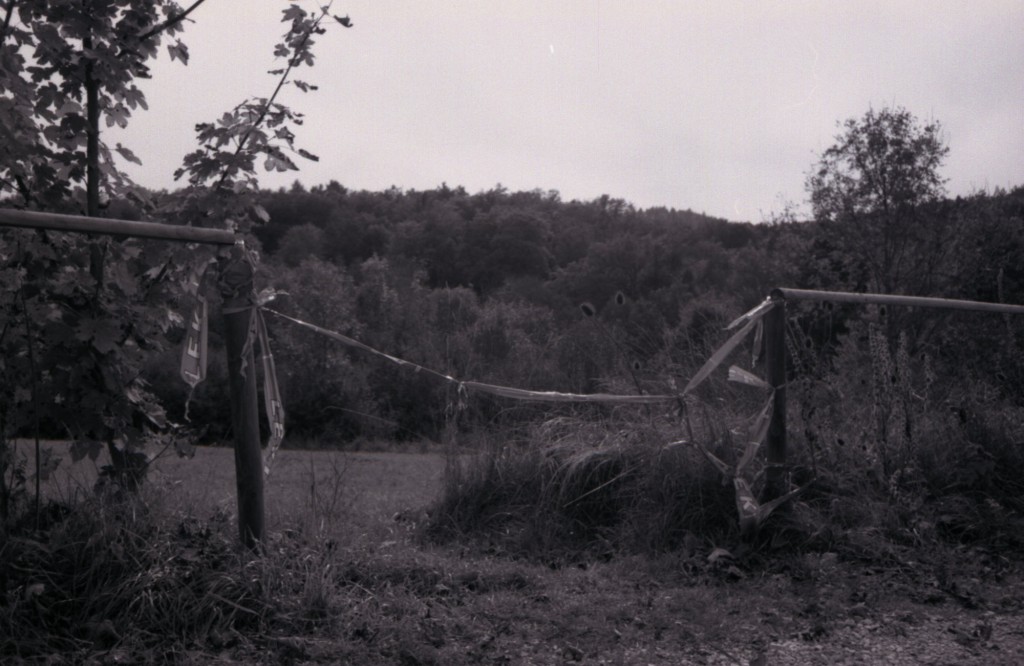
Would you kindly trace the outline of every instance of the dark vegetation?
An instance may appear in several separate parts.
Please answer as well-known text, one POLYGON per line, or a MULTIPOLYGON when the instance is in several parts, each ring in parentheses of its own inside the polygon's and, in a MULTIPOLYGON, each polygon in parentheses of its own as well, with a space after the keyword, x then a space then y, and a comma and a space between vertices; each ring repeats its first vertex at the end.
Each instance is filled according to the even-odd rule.
MULTIPOLYGON (((527 389, 628 394, 675 394, 724 340, 723 326, 780 286, 1024 303, 1024 188, 946 198, 939 170, 946 151, 938 124, 922 126, 903 109, 885 109, 848 121, 807 177, 812 217, 737 224, 687 211, 637 208, 612 197, 565 202, 553 191, 471 193, 444 185, 429 191, 351 191, 337 183, 272 192, 258 189, 255 169, 293 170, 292 156, 316 158, 292 143, 301 115, 269 98, 252 98, 197 131, 198 146, 178 173, 188 184, 176 192, 146 192, 128 182, 99 138, 99 117, 122 126, 144 99, 134 84, 161 40, 178 32, 184 15, 174 3, 7 3, 0 35, 5 139, 0 159, 4 206, 233 228, 261 251, 258 284, 284 293, 271 307, 451 377, 527 389)), ((677 554, 695 575, 731 576, 808 552, 896 566, 910 549, 974 549, 997 563, 1024 546, 1024 368, 1020 317, 819 304, 790 307, 787 328, 790 450, 786 483, 802 493, 751 533, 736 522, 736 487, 709 459, 735 467, 765 395, 717 376, 679 403, 655 406, 543 405, 462 393, 457 384, 391 364, 268 314, 292 447, 445 449, 450 457, 442 490, 430 514, 415 520, 423 539, 509 560, 541 561, 555 568, 626 557, 677 554)), ((192 278, 217 306, 212 252, 123 239, 80 238, 53 232, 4 230, 0 240, 0 643, 0 657, 37 658, 56 649, 77 662, 128 642, 154 661, 188 660, 179 650, 198 641, 214 650, 271 629, 285 635, 345 627, 352 646, 388 637, 370 658, 424 664, 384 598, 414 607, 429 644, 431 603, 483 589, 502 592, 526 587, 519 575, 467 578, 361 560, 348 569, 336 567, 332 542, 321 534, 284 533, 260 556, 234 551, 218 521, 152 514, 138 498, 153 454, 229 438, 220 316, 211 319, 212 368, 192 399, 187 429, 177 363, 192 278), (38 485, 61 461, 37 444, 32 465, 9 443, 16 437, 69 439, 73 459, 109 457, 96 497, 72 506, 45 503, 38 485), (359 603, 381 605, 361 618, 359 603)), ((329 11, 310 15, 295 4, 286 10, 277 91, 297 66, 314 62, 309 47, 329 11)), ((764 468, 759 456, 743 480, 761 494, 764 468)), ((303 651, 287 642, 272 646, 278 657, 300 659, 303 651)), ((175 39, 171 55, 187 61, 187 49, 175 39)), ((736 365, 751 368, 749 344, 736 365)))
MULTIPOLYGON (((451 376, 523 388, 580 392, 673 393, 725 339, 724 324, 760 301, 774 285, 868 292, 896 279, 894 292, 1010 303, 1024 302, 1024 255, 1020 254, 1024 192, 1017 190, 949 200, 940 197, 915 205, 894 232, 872 218, 736 224, 683 211, 639 210, 611 199, 563 202, 552 192, 511 193, 500 189, 473 194, 446 187, 426 192, 350 192, 336 184, 308 189, 299 186, 261 195, 272 221, 255 232, 265 248, 262 282, 288 293, 271 306, 451 376), (862 223, 902 252, 886 275, 871 255, 878 246, 848 227, 862 223)), ((692 435, 730 464, 742 453, 742 430, 761 406, 757 391, 727 384, 720 373, 684 406, 568 406, 522 403, 475 394, 460 396, 455 385, 380 360, 271 316, 272 336, 288 412, 291 445, 349 448, 453 445, 479 454, 454 466, 429 531, 438 540, 477 536, 491 552, 574 558, 625 551, 656 552, 676 548, 694 534, 737 539, 732 487, 694 448, 667 445, 692 435)), ((1020 542, 1024 412, 1019 400, 1024 382, 1019 356, 1022 321, 1010 316, 791 303, 789 323, 789 429, 793 487, 814 481, 792 510, 774 518, 761 546, 874 549, 880 544, 989 539, 1014 549, 1020 542)), ((175 419, 183 399, 172 349, 152 383, 175 419)), ((196 394, 193 414, 216 414, 227 408, 224 390, 212 380, 196 394)))
MULTIPOLYGON (((337 184, 307 190, 298 184, 290 190, 261 195, 272 221, 255 231, 266 253, 261 283, 288 292, 270 307, 356 338, 381 350, 457 377, 527 388, 583 392, 605 390, 658 392, 668 378, 687 378, 723 340, 722 326, 780 285, 866 292, 872 286, 855 256, 825 224, 812 222, 732 223, 685 211, 637 210, 621 201, 561 202, 555 193, 490 191, 474 194, 446 187, 426 192, 349 192, 337 184)), ((380 363, 321 336, 270 317, 272 334, 289 405, 289 431, 295 435, 322 436, 339 445, 372 438, 440 440, 452 386, 380 363)), ((1018 191, 936 202, 902 227, 912 260, 923 264, 896 293, 1019 303, 1024 280, 1017 245, 1023 195, 1018 191)), ((884 313, 893 352, 905 323, 911 355, 926 354, 948 374, 972 367, 1011 394, 1022 379, 1012 359, 1014 320, 966 315, 908 311, 884 313), (969 353, 978 358, 959 366, 969 353)), ((808 352, 824 358, 864 316, 863 308, 823 306, 793 313, 808 352)), ((468 404, 462 426, 536 416, 536 409, 481 399, 468 404)), ((175 386, 160 389, 169 398, 175 386)))
MULTIPOLYGON (((861 133, 880 131, 896 143, 901 131, 931 136, 935 128, 902 127, 910 114, 887 110, 851 124, 808 181, 815 219, 736 223, 684 211, 636 208, 616 198, 563 202, 555 192, 466 191, 445 186, 429 191, 352 192, 339 184, 257 193, 252 203, 270 219, 251 233, 262 250, 259 284, 284 292, 271 307, 455 378, 539 390, 672 394, 687 381, 724 339, 724 324, 762 300, 773 286, 888 292, 1012 303, 1024 302, 1024 190, 946 199, 939 184, 910 171, 907 201, 891 186, 884 201, 828 175, 843 170, 841 148, 855 150, 861 133)), ((428 532, 440 541, 479 534, 496 552, 564 554, 673 550, 695 533, 736 540, 732 486, 693 447, 697 442, 730 465, 742 454, 742 432, 762 404, 757 392, 725 383, 722 371, 685 402, 660 406, 550 405, 460 393, 458 385, 395 365, 270 315, 271 336, 288 414, 289 445, 334 448, 454 447, 477 455, 454 464, 428 532)), ((1019 542, 1023 422, 1020 318, 1007 316, 792 303, 787 321, 791 488, 810 484, 793 511, 781 512, 766 532, 771 546, 833 547, 837 538, 869 535, 904 541, 992 538, 1008 546, 1019 542)), ((9 232, 21 253, 9 268, 21 286, 9 304, 10 350, 4 372, 35 378, 34 388, 9 381, 4 421, 9 436, 85 437, 77 455, 95 455, 88 442, 116 414, 133 447, 156 425, 183 422, 186 390, 177 373, 179 335, 172 300, 151 298, 140 305, 163 332, 81 318, 92 299, 90 283, 77 278, 89 265, 87 248, 26 232, 9 232), (102 373, 84 365, 118 343, 132 351, 122 409, 99 401, 93 426, 75 415, 92 393, 70 400, 60 395, 54 372, 102 373), (34 320, 61 323, 46 308, 60 313, 76 333, 35 349, 34 320), (38 291, 32 280, 51 275, 51 291, 38 291), (34 406, 49 401, 41 418, 34 406)), ((218 317, 212 317, 210 375, 191 400, 190 415, 198 434, 165 434, 157 446, 225 439, 228 404, 218 317)), ((142 299, 132 274, 144 275, 147 255, 123 249, 140 264, 110 273, 124 297, 142 299)), ((5 512, 32 493, 11 460, 3 489, 5 512)), ((756 464, 748 480, 759 493, 764 479, 756 464)))

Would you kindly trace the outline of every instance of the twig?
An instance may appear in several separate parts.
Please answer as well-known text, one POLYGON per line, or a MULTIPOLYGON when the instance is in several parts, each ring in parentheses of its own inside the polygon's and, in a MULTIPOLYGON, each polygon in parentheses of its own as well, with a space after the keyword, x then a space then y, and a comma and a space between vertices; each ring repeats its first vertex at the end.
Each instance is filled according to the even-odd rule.
POLYGON ((2 27, 0 27, 0 45, 6 40, 6 34, 9 28, 14 9, 17 3, 16 0, 9 0, 4 18, 2 27))
MULTIPOLYGON (((181 22, 206 0, 196 0, 190 7, 183 12, 172 16, 162 23, 154 27, 139 37, 139 41, 143 41, 181 22)), ((11 4, 14 4, 12 0, 11 4)))
MULTIPOLYGON (((327 15, 331 3, 321 8, 321 14, 308 28, 295 50, 279 80, 274 92, 266 101, 255 120, 239 141, 235 153, 236 157, 244 148, 250 136, 261 125, 278 95, 287 81, 291 71, 298 64, 305 49, 306 44, 323 19, 327 15)), ((226 166, 214 190, 219 190, 226 180, 229 172, 226 166)))
POLYGON ((35 517, 36 529, 39 529, 41 502, 41 489, 40 485, 41 469, 41 452, 39 434, 39 412, 36 367, 31 325, 29 313, 23 289, 19 289, 19 293, 25 318, 26 338, 29 364, 30 368, 30 384, 33 409, 33 417, 35 468, 35 517))

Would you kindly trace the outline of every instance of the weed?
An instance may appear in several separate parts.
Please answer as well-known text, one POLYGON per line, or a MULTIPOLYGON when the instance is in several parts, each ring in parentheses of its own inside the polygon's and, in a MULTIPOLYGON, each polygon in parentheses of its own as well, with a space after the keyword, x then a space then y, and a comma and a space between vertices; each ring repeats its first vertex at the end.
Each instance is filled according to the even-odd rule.
POLYGON ((611 429, 608 425, 562 417, 547 421, 536 429, 532 443, 511 443, 449 461, 441 497, 432 510, 426 533, 435 540, 476 539, 493 551, 539 559, 562 561, 583 557, 608 556, 618 552, 655 552, 676 547, 691 533, 727 536, 731 529, 731 491, 691 448, 665 448, 668 435, 645 422, 611 429))

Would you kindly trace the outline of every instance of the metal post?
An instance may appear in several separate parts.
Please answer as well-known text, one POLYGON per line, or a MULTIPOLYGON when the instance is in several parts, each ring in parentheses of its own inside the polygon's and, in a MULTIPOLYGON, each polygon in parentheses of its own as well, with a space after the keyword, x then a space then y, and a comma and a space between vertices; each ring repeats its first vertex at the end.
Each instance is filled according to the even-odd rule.
POLYGON ((1020 305, 940 298, 882 294, 841 292, 784 288, 777 288, 772 291, 772 297, 778 299, 824 301, 839 303, 872 304, 882 304, 898 306, 935 308, 1015 314, 1024 314, 1024 306, 1020 305))
POLYGON ((265 528, 263 486, 263 467, 258 418, 256 371, 252 343, 255 337, 253 267, 244 246, 236 245, 222 270, 220 280, 225 320, 225 342, 228 364, 235 457, 239 532, 242 543, 250 549, 257 549, 264 538, 265 528))
POLYGON ((774 307, 765 315, 764 328, 766 371, 766 379, 774 391, 773 407, 767 435, 767 458, 766 483, 764 501, 769 501, 785 494, 785 469, 787 444, 786 427, 786 359, 785 328, 786 314, 785 299, 773 293, 774 307))

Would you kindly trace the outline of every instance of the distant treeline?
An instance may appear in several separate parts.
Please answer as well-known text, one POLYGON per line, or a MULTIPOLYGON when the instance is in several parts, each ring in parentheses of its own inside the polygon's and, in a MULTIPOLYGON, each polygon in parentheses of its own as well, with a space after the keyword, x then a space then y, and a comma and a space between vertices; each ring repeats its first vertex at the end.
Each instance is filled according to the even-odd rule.
MULTIPOLYGON (((262 192, 260 199, 271 220, 254 231, 263 251, 261 282, 289 293, 274 305, 284 312, 356 338, 383 351, 460 378, 545 390, 639 392, 664 390, 670 378, 687 377, 722 340, 722 325, 765 297, 773 286, 869 291, 884 278, 894 293, 1024 303, 1024 188, 940 201, 905 212, 899 226, 877 239, 870 224, 858 220, 804 221, 785 219, 760 224, 734 223, 685 210, 639 209, 615 197, 565 202, 553 191, 511 192, 501 187, 473 194, 447 186, 425 191, 351 191, 333 181, 326 186, 262 192)), ((453 385, 391 365, 284 321, 269 320, 292 434, 344 442, 363 438, 438 439, 447 424, 513 423, 551 410, 474 397, 464 409, 453 385)), ((1014 353, 1022 325, 1003 318, 905 312, 887 314, 889 333, 907 336, 914 351, 944 360, 948 372, 990 372, 1007 391, 1024 389, 1024 374, 1014 353)), ((849 321, 865 313, 825 306, 794 310, 793 322, 820 355, 842 340, 849 321)), ((211 385, 200 391, 192 413, 222 414, 225 396, 215 368, 211 385)), ((172 361, 162 366, 169 391, 172 361)))

